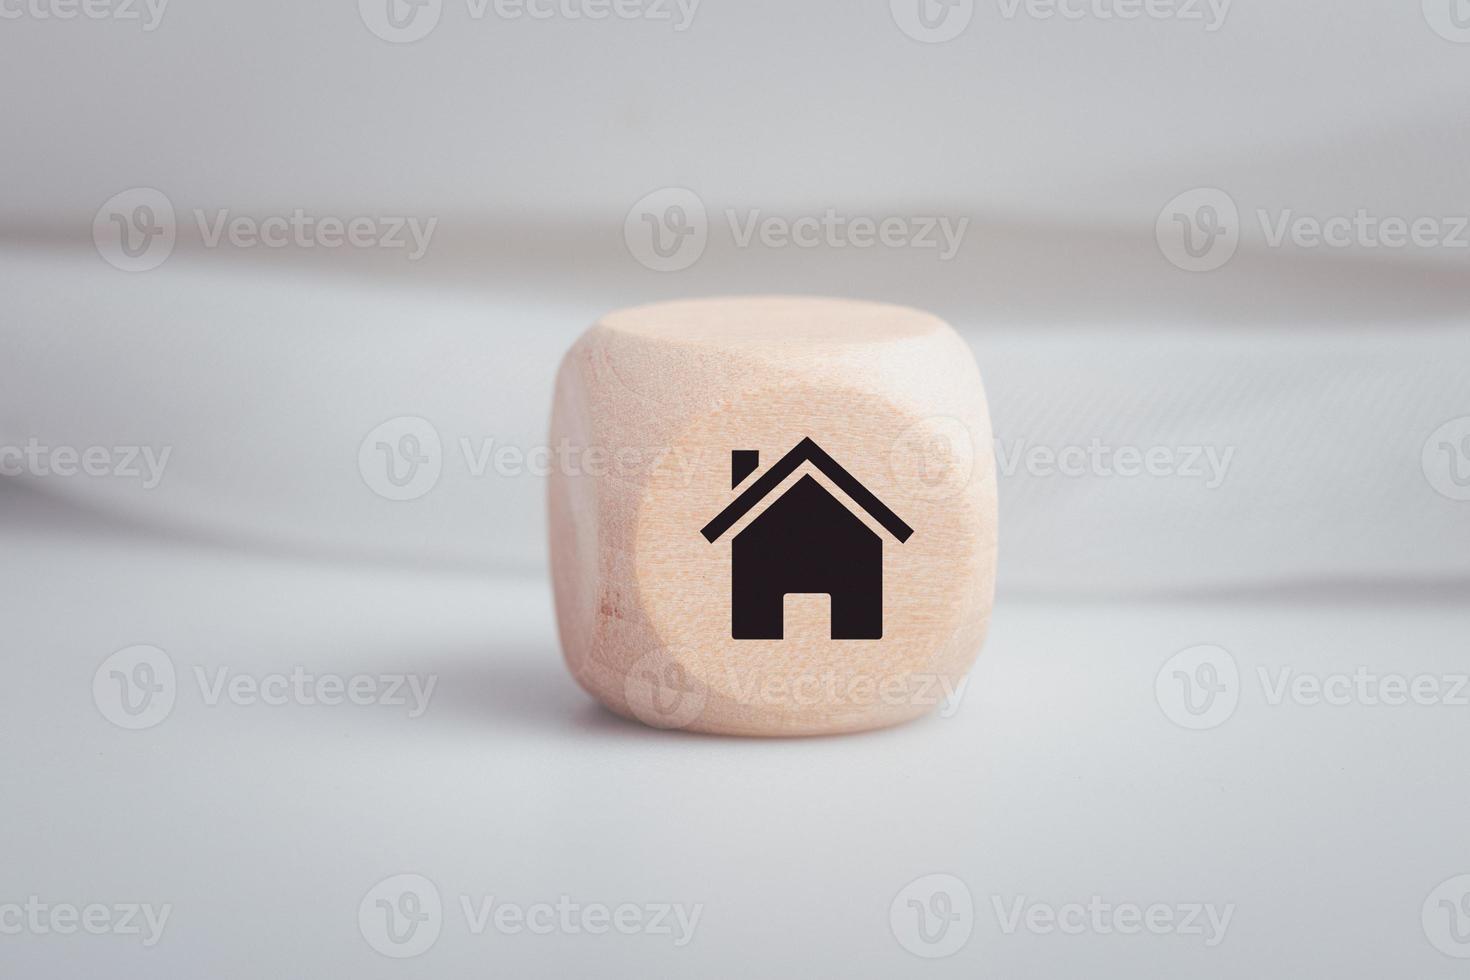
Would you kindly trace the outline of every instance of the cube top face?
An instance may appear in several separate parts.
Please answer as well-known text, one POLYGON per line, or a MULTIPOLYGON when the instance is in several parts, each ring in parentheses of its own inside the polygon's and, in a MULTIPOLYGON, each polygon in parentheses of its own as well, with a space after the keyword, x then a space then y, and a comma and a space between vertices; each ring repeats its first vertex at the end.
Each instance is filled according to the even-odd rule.
POLYGON ((598 325, 605 329, 658 342, 703 346, 725 351, 764 354, 804 347, 820 350, 853 345, 886 343, 950 330, 942 320, 925 312, 897 305, 820 297, 754 296, 673 301, 615 311, 603 317, 598 325))
POLYGON ((667 304, 612 314, 581 339, 562 366, 553 421, 553 442, 600 450, 603 467, 553 473, 550 491, 553 570, 564 650, 577 680, 615 710, 653 725, 732 734, 815 734, 875 728, 924 714, 952 694, 982 642, 992 598, 995 549, 995 486, 989 425, 979 375, 967 347, 941 320, 903 308, 846 301, 762 298, 667 304))

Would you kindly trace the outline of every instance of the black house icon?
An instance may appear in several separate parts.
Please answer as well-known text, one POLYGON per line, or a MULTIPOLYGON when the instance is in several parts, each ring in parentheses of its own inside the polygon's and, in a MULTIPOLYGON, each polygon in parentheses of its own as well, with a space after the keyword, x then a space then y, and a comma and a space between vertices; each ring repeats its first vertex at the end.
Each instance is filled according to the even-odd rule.
MULTIPOLYGON (((805 474, 734 538, 732 548, 732 634, 734 639, 783 639, 784 597, 788 594, 829 593, 832 640, 883 638, 882 539, 819 482, 805 474)), ((748 487, 700 532, 711 543, 715 542, 807 461, 902 544, 914 531, 813 441, 806 437, 748 487)), ((738 449, 732 453, 732 490, 758 467, 758 452, 738 449)))

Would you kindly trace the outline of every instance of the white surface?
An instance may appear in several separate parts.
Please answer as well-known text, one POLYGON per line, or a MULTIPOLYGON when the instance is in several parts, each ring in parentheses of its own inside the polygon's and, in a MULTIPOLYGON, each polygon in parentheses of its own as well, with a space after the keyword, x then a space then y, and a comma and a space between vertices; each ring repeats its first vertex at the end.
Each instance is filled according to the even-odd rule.
POLYGON ((145 950, 137 936, 0 936, 0 960, 11 977, 304 976, 1109 976, 1461 976, 1464 965, 1432 947, 1420 925, 1420 906, 1439 882, 1470 870, 1461 819, 1470 798, 1459 751, 1470 731, 1470 708, 1269 705, 1254 671, 1462 673, 1470 613, 1460 604, 1318 600, 1155 605, 1000 601, 991 637, 957 713, 866 736, 796 741, 715 739, 648 730, 607 715, 577 690, 561 665, 542 581, 340 567, 153 542, 82 525, 33 501, 4 510, 7 683, 0 698, 5 866, 0 901, 171 903, 161 941, 145 950), (427 712, 413 721, 390 706, 207 705, 192 677, 194 666, 258 675, 300 666, 315 673, 423 673, 439 679, 427 712), (677 950, 666 935, 470 935, 457 896, 521 903, 702 903, 692 941, 677 950), (1234 905, 1222 943, 1206 948, 1202 936, 1005 934, 991 901, 1087 902, 1095 895, 1107 902, 1234 905), (1214 730, 1187 731, 1168 720, 1155 697, 1155 675, 1172 653, 1204 642, 1227 647, 1246 678, 1234 716, 1214 730), (180 672, 176 707, 156 728, 125 732, 102 717, 91 696, 93 673, 110 652, 142 642, 165 649, 180 672), (889 929, 890 904, 909 881, 934 872, 959 876, 975 897, 974 934, 952 958, 927 962, 909 955, 889 929), (379 957, 357 927, 357 905, 378 881, 405 872, 433 880, 447 907, 440 938, 416 961, 379 957))

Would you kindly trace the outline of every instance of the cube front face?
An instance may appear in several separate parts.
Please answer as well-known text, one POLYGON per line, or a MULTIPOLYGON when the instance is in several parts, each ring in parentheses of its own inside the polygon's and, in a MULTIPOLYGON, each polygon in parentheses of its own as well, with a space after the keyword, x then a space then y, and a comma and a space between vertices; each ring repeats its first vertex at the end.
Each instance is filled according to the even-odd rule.
POLYGON ((554 582, 564 651, 578 681, 612 709, 658 727, 747 735, 819 734, 876 728, 915 717, 953 699, 983 639, 993 592, 996 515, 991 435, 979 375, 965 343, 939 321, 902 308, 796 299, 724 301, 713 331, 702 303, 648 308, 651 319, 687 317, 707 328, 692 344, 667 327, 647 332, 624 324, 637 310, 607 318, 573 347, 559 374, 551 440, 601 464, 556 472, 549 492, 554 582), (811 312, 795 329, 773 334, 754 324, 775 305, 811 312), (866 328, 856 340, 841 328, 856 316, 866 328))

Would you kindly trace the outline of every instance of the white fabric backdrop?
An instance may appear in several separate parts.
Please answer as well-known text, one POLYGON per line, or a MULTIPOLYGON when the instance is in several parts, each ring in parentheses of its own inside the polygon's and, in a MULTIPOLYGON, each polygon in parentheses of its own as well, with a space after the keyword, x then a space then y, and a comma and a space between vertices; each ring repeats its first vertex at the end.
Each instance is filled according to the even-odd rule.
POLYGON ((1283 216, 1463 217, 1470 134, 1457 98, 1470 74, 1470 33, 1454 30, 1453 1, 1191 5, 1203 18, 1120 19, 1114 4, 971 4, 963 32, 941 45, 908 37, 887 3, 706 2, 671 20, 473 16, 480 4, 443 3, 437 26, 415 44, 388 43, 369 29, 373 4, 261 2, 214 8, 169 4, 150 22, 7 16, 0 70, 6 151, 0 157, 0 437, 8 443, 172 446, 164 484, 148 492, 126 479, 21 479, 37 491, 176 533, 305 553, 534 571, 543 564, 540 480, 468 474, 458 440, 529 448, 541 441, 555 360, 578 331, 606 308, 668 296, 777 290, 872 297, 932 308, 966 333, 983 365, 999 435, 1009 449, 1105 446, 1233 454, 1218 488, 1187 477, 1003 475, 1003 584, 1037 590, 1135 590, 1458 579, 1470 571, 1470 506, 1434 492, 1419 463, 1426 439, 1444 422, 1470 415, 1464 322, 1470 248, 1270 247, 1267 228, 1283 216), (748 214, 942 215, 971 222, 952 262, 918 250, 736 247, 720 224, 727 207, 748 214), (370 250, 202 248, 194 214, 260 217, 301 209, 315 216, 398 215, 438 222, 427 257, 370 250), (692 189, 715 222, 708 253, 688 271, 661 276, 634 263, 622 244, 623 217, 642 195, 665 185, 692 189), (376 424, 403 415, 427 418, 446 441, 442 480, 424 499, 395 505, 372 494, 357 471, 358 446, 376 424), (102 263, 89 241, 94 214, 115 193, 155 187, 179 214, 179 248, 160 269, 128 275, 102 263), (1192 275, 1166 263, 1152 236, 1161 209, 1177 193, 1219 187, 1239 210, 1241 250, 1222 270, 1192 275))
MULTIPOLYGON (((0 273, 10 325, 0 375, 0 443, 171 448, 161 483, 150 490, 140 479, 23 477, 33 488, 118 517, 206 539, 286 552, 487 569, 537 571, 544 566, 543 480, 513 462, 498 467, 487 453, 508 446, 525 453, 544 443, 552 376, 562 351, 597 313, 627 298, 597 287, 545 299, 445 281, 375 282, 337 268, 221 267, 214 257, 176 256, 160 271, 131 276, 114 271, 89 251, 6 252, 0 273), (359 448, 378 425, 401 415, 426 419, 441 438, 442 475, 422 498, 399 502, 377 495, 359 467, 359 448)), ((1420 464, 1424 443, 1443 421, 1470 414, 1470 336, 1437 319, 1360 326, 1193 323, 1007 324, 958 307, 946 313, 971 342, 988 385, 1001 468, 1003 586, 1056 593, 1264 588, 1365 584, 1412 586, 1470 576, 1470 504, 1437 494, 1420 464), (1161 451, 1159 474, 1119 475, 1112 453, 1161 451), (1110 453, 1081 475, 1066 475, 1095 444, 1110 453), (1058 464, 1045 454, 1078 447, 1058 464)), ((865 277, 863 289, 882 295, 886 283, 865 277)))

